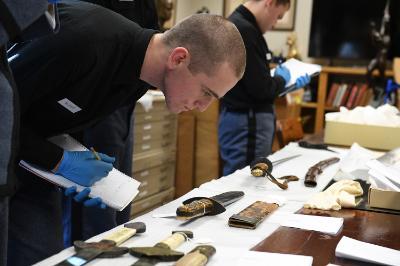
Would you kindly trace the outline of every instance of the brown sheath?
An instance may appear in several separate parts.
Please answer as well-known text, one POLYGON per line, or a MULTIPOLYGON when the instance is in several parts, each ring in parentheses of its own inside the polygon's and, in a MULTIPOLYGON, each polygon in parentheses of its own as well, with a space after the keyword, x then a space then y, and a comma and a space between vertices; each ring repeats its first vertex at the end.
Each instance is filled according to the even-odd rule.
POLYGON ((237 214, 232 215, 229 219, 228 226, 243 228, 251 229, 255 229, 258 225, 260 223, 264 220, 266 216, 275 210, 280 206, 274 203, 268 203, 260 201, 256 201, 237 214))
POLYGON ((313 166, 309 168, 308 172, 306 174, 305 180, 304 182, 305 186, 310 187, 315 187, 317 184, 316 179, 318 175, 322 173, 324 168, 339 161, 340 159, 336 157, 332 157, 332 158, 327 159, 319 162, 313 166))

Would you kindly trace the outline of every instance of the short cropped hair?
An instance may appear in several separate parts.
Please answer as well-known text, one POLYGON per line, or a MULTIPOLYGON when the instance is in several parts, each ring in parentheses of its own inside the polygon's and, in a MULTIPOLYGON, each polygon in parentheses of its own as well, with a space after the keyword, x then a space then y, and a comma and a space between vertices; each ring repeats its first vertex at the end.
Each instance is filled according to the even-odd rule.
POLYGON ((163 34, 163 42, 172 49, 176 47, 184 47, 189 51, 191 58, 189 66, 189 70, 194 74, 201 72, 211 76, 218 66, 226 62, 231 66, 238 78, 242 77, 245 69, 246 61, 246 53, 244 44, 241 36, 235 25, 219 15, 203 14, 194 14, 185 19, 163 34))
POLYGON ((289 0, 276 0, 276 6, 283 5, 289 5, 290 7, 291 1, 289 0))
MULTIPOLYGON (((291 1, 292 0, 275 0, 275 4, 276 6, 283 5, 289 5, 290 7, 291 1)), ((257 1, 255 2, 264 1, 262 0, 248 0, 251 1, 257 1)))

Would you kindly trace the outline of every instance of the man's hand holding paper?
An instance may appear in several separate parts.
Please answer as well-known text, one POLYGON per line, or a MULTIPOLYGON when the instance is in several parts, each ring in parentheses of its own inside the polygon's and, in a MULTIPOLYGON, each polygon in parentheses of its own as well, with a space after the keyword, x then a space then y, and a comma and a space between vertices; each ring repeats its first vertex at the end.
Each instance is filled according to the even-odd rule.
POLYGON ((297 60, 292 58, 288 60, 274 69, 271 69, 271 76, 279 75, 283 77, 286 82, 284 91, 280 92, 279 96, 283 96, 287 93, 303 87, 309 83, 312 77, 316 76, 321 72, 322 68, 320 65, 307 63, 297 60), (280 69, 285 68, 290 73, 288 82, 285 77, 281 73, 280 69))
POLYGON ((308 84, 310 83, 311 79, 309 75, 307 73, 306 75, 298 77, 296 80, 295 84, 296 88, 302 88, 308 84))
POLYGON ((107 175, 113 168, 112 164, 116 159, 101 153, 96 153, 100 156, 100 160, 96 159, 95 155, 90 151, 64 151, 62 160, 57 168, 53 172, 61 175, 77 184, 88 187, 93 185, 96 182, 107 175))
POLYGON ((79 192, 77 192, 77 188, 76 186, 72 186, 65 189, 64 194, 65 196, 69 197, 73 197, 73 199, 77 202, 84 203, 82 204, 86 207, 95 207, 103 209, 107 208, 106 207, 106 205, 100 197, 90 198, 89 197, 91 190, 90 188, 86 188, 83 190, 79 192))
POLYGON ((274 76, 280 76, 285 80, 285 84, 286 84, 290 81, 291 77, 291 75, 289 69, 287 67, 280 65, 276 68, 274 76))

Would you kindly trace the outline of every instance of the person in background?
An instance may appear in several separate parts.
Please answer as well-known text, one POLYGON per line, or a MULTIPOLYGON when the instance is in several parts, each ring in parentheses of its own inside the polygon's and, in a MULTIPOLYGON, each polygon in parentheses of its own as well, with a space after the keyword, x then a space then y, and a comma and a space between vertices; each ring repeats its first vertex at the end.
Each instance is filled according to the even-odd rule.
MULTIPOLYGON (((66 151, 46 140, 50 136, 80 132, 89 128, 123 106, 136 102, 151 86, 159 88, 165 96, 167 108, 174 113, 196 109, 203 111, 209 106, 213 99, 220 98, 243 76, 246 58, 243 41, 236 27, 230 22, 219 16, 203 14, 192 15, 164 33, 144 28, 112 11, 96 5, 78 1, 63 1, 58 3, 61 28, 57 36, 49 36, 35 40, 24 46, 19 55, 11 64, 21 99, 21 129, 19 158, 42 167, 84 186, 89 186, 106 175, 112 167, 113 159, 100 153, 101 160, 96 160, 92 153, 66 151)), ((61 193, 57 187, 26 172, 18 176, 22 184, 11 201, 10 216, 16 217, 9 226, 20 231, 12 230, 13 247, 9 249, 8 257, 14 257, 13 265, 33 264, 63 249, 61 209, 61 193)))
POLYGON ((56 12, 56 6, 46 0, 31 0, 19 1, 5 0, 0 2, 0 126, 0 231, 0 266, 7 265, 8 226, 9 222, 9 204, 10 196, 14 193, 17 188, 17 182, 15 174, 15 158, 18 148, 19 120, 19 103, 16 88, 12 74, 8 64, 7 51, 7 44, 19 38, 34 36, 37 31, 43 34, 52 33, 58 26, 56 12))
MULTIPOLYGON (((290 80, 290 73, 288 69, 282 66, 276 68, 275 75, 271 77, 269 64, 272 59, 272 55, 264 38, 263 34, 272 28, 284 15, 290 9, 290 0, 250 0, 241 5, 227 18, 236 25, 245 43, 247 62, 244 77, 222 99, 219 120, 219 130, 218 134, 221 157, 224 163, 223 175, 228 175, 248 165, 257 157, 266 157, 271 153, 275 127, 274 101, 278 94, 285 88, 285 84, 290 80)), ((311 81, 308 76, 302 76, 296 82, 296 87, 302 87, 311 81)))
MULTIPOLYGON (((115 157, 114 167, 129 176, 132 176, 133 146, 133 113, 135 106, 135 101, 120 108, 88 129, 84 130, 80 137, 76 137, 87 147, 95 147, 97 151, 115 157)), ((120 225, 129 221, 130 217, 131 203, 123 211, 117 211, 111 208, 105 208, 105 209, 88 207, 68 199, 69 203, 73 206, 71 219, 70 221, 68 203, 66 205, 64 223, 66 223, 65 232, 65 247, 70 246, 74 240, 84 240, 120 225)), ((159 30, 157 13, 154 0, 139 0, 131 1, 109 0, 82 0, 88 2, 102 6, 114 11, 135 22, 144 28, 159 30)))

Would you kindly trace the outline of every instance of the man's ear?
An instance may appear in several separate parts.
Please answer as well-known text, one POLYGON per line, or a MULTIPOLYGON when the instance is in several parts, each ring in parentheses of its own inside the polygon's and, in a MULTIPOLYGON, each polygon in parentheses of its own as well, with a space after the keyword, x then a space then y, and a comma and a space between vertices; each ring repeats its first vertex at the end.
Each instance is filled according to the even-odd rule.
POLYGON ((276 0, 264 0, 265 6, 268 6, 269 7, 275 4, 276 2, 276 0))
POLYGON ((171 69, 184 65, 184 66, 188 66, 190 62, 190 56, 189 52, 186 48, 182 47, 177 47, 173 49, 168 57, 168 61, 167 63, 169 68, 171 69))

